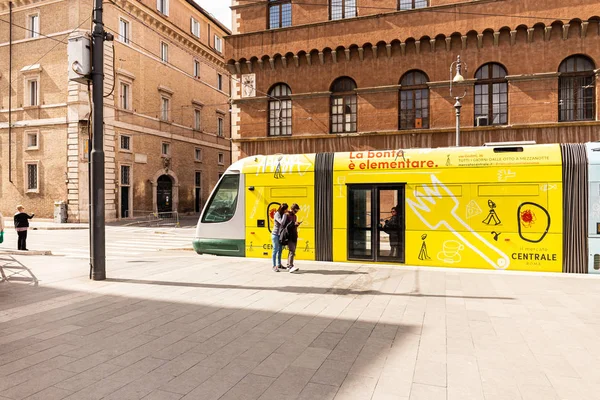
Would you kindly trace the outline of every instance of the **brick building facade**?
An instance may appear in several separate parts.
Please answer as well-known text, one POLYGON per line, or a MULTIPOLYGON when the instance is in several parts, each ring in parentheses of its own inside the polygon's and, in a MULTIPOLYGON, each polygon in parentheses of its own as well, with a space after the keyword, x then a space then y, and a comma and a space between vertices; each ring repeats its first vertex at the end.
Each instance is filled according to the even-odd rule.
MULTIPOLYGON (((223 59, 223 38, 230 31, 191 0, 121 0, 104 2, 104 28, 116 37, 105 45, 105 97, 106 219, 133 217, 156 211, 198 212, 230 161, 229 75, 223 59)), ((69 36, 89 34, 93 1, 89 0, 59 0, 55 1, 21 0, 12 2, 12 13, 8 1, 0 1, 0 76, 0 210, 8 216, 20 202, 39 217, 52 217, 54 201, 65 201, 68 205, 69 221, 88 221, 88 152, 90 104, 87 86, 68 80, 67 40, 69 36), (9 50, 12 30, 12 56, 9 50), (13 104, 9 112, 9 97, 13 104)))
POLYGON ((233 159, 255 154, 298 153, 376 149, 453 146, 455 142, 455 101, 449 94, 450 67, 460 54, 465 80, 454 88, 462 96, 461 145, 481 145, 487 142, 533 140, 539 143, 600 141, 598 76, 600 72, 600 20, 597 0, 550 0, 542 2, 530 0, 312 0, 297 3, 287 0, 268 2, 233 1, 233 35, 226 39, 226 60, 233 79, 233 159))

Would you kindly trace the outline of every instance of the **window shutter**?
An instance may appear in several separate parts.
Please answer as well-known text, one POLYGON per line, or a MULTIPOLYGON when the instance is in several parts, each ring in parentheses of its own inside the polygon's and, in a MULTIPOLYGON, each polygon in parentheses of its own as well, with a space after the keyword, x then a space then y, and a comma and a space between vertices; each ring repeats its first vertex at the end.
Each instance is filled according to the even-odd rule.
POLYGON ((165 0, 165 10, 164 14, 168 16, 169 14, 169 0, 165 0))

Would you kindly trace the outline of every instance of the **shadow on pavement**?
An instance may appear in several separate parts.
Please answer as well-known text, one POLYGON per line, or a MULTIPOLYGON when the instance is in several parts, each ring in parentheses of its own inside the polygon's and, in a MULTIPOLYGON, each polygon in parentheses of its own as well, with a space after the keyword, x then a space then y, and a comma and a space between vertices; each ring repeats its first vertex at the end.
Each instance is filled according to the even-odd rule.
POLYGON ((38 287, 38 280, 31 270, 11 255, 1 254, 0 257, 0 282, 19 282, 30 283, 38 287))
POLYGON ((105 282, 127 283, 132 284, 165 286, 216 289, 229 289, 259 291, 274 291, 294 293, 313 294, 322 294, 348 296, 353 295, 369 295, 398 296, 442 298, 473 299, 496 300, 515 300, 511 297, 467 296, 416 293, 412 292, 408 293, 397 293, 383 292, 376 290, 357 290, 349 288, 337 288, 294 286, 280 286, 274 287, 233 285, 201 283, 186 282, 145 280, 116 278, 107 278, 105 282))

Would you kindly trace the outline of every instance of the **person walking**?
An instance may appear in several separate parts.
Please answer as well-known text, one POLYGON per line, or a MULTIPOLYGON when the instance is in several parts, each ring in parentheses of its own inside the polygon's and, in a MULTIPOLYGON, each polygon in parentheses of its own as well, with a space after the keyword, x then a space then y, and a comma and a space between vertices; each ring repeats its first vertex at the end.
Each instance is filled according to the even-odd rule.
POLYGON ((285 214, 288 209, 288 203, 282 203, 275 213, 274 216, 274 228, 272 232, 272 239, 273 255, 272 253, 273 266, 272 268, 274 272, 279 272, 280 269, 285 269, 282 264, 281 260, 283 248, 279 237, 281 230, 281 223, 285 214))
POLYGON ((294 261, 298 238, 298 226, 302 223, 297 221, 297 214, 300 208, 295 202, 290 208, 290 209, 283 219, 281 223, 282 230, 287 230, 287 245, 289 253, 288 254, 288 263, 287 267, 290 273, 296 272, 300 269, 294 265, 294 261))
POLYGON ((14 216, 14 226, 18 236, 18 250, 28 251, 26 244, 27 233, 29 226, 29 222, 28 220, 33 218, 35 214, 30 215, 24 212, 25 208, 21 205, 17 205, 17 212, 14 216))

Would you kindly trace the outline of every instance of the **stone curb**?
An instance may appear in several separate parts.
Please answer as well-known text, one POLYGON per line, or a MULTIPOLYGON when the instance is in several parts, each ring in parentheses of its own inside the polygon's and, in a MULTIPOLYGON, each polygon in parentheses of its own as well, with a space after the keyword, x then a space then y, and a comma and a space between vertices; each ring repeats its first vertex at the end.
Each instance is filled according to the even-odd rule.
POLYGON ((90 228, 88 227, 34 227, 30 229, 33 230, 86 230, 90 228))
POLYGON ((18 250, 0 250, 0 255, 23 255, 27 256, 34 255, 53 255, 51 251, 47 250, 30 250, 26 251, 18 250))

